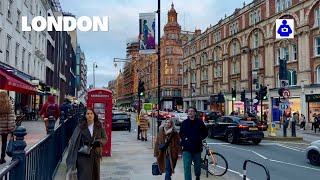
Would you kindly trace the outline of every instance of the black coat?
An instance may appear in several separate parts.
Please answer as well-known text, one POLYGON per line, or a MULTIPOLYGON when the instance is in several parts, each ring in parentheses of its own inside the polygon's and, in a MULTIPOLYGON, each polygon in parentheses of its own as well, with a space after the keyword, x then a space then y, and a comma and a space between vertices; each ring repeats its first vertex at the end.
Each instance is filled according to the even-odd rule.
POLYGON ((203 148, 202 147, 202 140, 206 138, 208 136, 208 132, 204 122, 198 119, 192 120, 188 119, 182 122, 179 133, 181 140, 182 151, 187 151, 193 153, 195 153, 202 152, 203 148))

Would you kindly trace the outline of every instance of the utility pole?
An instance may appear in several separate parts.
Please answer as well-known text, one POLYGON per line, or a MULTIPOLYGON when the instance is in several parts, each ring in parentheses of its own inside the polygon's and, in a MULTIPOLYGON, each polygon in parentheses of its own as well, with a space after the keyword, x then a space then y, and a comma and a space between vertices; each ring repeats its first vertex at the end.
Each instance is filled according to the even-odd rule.
MULTIPOLYGON (((160 48, 160 15, 161 17, 160 8, 160 0, 158 0, 158 8, 157 12, 158 16, 158 53, 157 51, 158 57, 158 114, 157 118, 158 124, 158 126, 160 121, 161 123, 160 115, 159 117, 160 113, 161 103, 160 104, 161 97, 160 99, 161 93, 161 70, 160 53, 161 53, 160 48)), ((159 127, 156 129, 159 130, 159 127)))
POLYGON ((99 68, 98 67, 96 63, 95 61, 93 64, 93 88, 95 88, 95 68, 99 68))

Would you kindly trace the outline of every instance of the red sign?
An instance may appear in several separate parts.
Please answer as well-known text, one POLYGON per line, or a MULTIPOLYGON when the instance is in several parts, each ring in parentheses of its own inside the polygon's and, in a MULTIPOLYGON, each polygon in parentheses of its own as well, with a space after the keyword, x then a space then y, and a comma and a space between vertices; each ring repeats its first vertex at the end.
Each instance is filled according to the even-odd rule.
POLYGON ((282 94, 285 99, 291 98, 290 97, 290 91, 286 89, 284 89, 282 94))
POLYGON ((108 140, 105 147, 103 148, 102 155, 105 156, 111 156, 111 143, 112 123, 112 92, 108 90, 104 89, 93 89, 88 92, 87 108, 88 107, 93 108, 98 117, 101 123, 102 122, 107 135, 108 140))

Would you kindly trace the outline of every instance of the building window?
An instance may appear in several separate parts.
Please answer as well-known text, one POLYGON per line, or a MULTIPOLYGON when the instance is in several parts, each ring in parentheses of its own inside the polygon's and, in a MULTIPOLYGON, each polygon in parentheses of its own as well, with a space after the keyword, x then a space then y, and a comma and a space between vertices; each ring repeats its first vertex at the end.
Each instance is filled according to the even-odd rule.
POLYGON ((236 74, 237 72, 237 64, 238 63, 234 62, 232 68, 233 66, 233 74, 236 74))
POLYGON ((16 31, 17 29, 20 33, 20 25, 21 17, 21 13, 18 9, 17 11, 17 16, 16 27, 16 31))
POLYGON ((10 58, 9 55, 10 57, 10 52, 11 40, 11 36, 7 35, 6 50, 6 62, 8 63, 10 58))
POLYGON ((17 68, 18 64, 18 60, 19 48, 20 44, 16 43, 15 54, 15 65, 17 68))
POLYGON ((215 49, 214 51, 214 55, 213 58, 214 56, 214 61, 218 61, 219 59, 218 49, 215 49))
POLYGON ((287 73, 287 80, 289 80, 289 86, 296 86, 297 84, 297 74, 295 70, 288 70, 287 73))
MULTIPOLYGON (((26 52, 26 49, 24 47, 22 51, 22 63, 21 63, 22 65, 21 66, 22 71, 24 71, 25 52, 26 52)), ((29 61, 28 61, 29 62, 29 61)), ((29 63, 28 64, 29 64, 29 63)))
POLYGON ((257 33, 254 34, 253 42, 253 46, 254 48, 258 48, 259 46, 259 34, 257 33))
POLYGON ((277 60, 276 62, 278 66, 279 63, 281 58, 281 51, 279 47, 277 50, 277 56, 276 54, 277 60))
POLYGON ((179 78, 178 81, 178 85, 182 85, 182 78, 179 78))
POLYGON ((318 8, 316 9, 315 10, 315 16, 314 21, 315 19, 315 25, 313 26, 317 27, 320 26, 320 9, 318 8))
POLYGON ((179 59, 178 62, 179 65, 182 65, 182 59, 179 59))
POLYGON ((318 56, 320 55, 320 37, 317 37, 315 40, 315 55, 318 56))
POLYGON ((317 84, 320 84, 320 66, 318 66, 316 71, 317 73, 317 84))
POLYGON ((218 66, 218 69, 219 73, 218 72, 219 77, 222 77, 222 66, 218 66))
POLYGON ((218 76, 218 67, 215 67, 214 70, 214 74, 215 72, 214 77, 217 78, 218 76))
POLYGON ((179 68, 179 74, 183 74, 183 69, 181 68, 179 68))
POLYGON ((196 65, 196 64, 195 60, 196 62, 195 58, 192 58, 191 61, 191 69, 195 69, 196 65))
POLYGON ((288 62, 289 60, 289 47, 287 46, 283 48, 284 57, 288 62))
POLYGON ((171 69, 167 68, 165 70, 165 74, 169 74, 170 70, 171 69))
POLYGON ((11 15, 12 11, 12 8, 13 0, 8 0, 8 8, 7 17, 10 21, 11 20, 12 14, 11 15))
POLYGON ((253 69, 259 69, 260 68, 259 65, 259 56, 257 55, 256 54, 253 58, 253 69))
POLYGON ((296 45, 292 45, 291 48, 292 46, 292 61, 296 61, 297 59, 297 50, 296 45))
POLYGON ((233 89, 237 91, 237 82, 235 81, 233 81, 233 89))
POLYGON ((283 11, 289 8, 290 6, 291 8, 292 3, 291 1, 293 0, 277 0, 276 3, 276 8, 277 6, 276 10, 277 8, 277 13, 281 11, 283 11))
POLYGON ((237 53, 237 46, 235 41, 232 45, 233 49, 233 55, 236 55, 237 53))
POLYGON ((171 34, 171 39, 175 40, 173 39, 175 39, 175 34, 171 34))

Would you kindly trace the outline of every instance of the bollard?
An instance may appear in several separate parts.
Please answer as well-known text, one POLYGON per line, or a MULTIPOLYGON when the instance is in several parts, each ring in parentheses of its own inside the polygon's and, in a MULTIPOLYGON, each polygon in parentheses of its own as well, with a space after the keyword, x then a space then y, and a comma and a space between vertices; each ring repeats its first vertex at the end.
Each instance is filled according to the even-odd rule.
POLYGON ((27 134, 26 129, 22 126, 17 126, 17 127, 14 132, 14 137, 15 135, 16 139, 14 142, 14 150, 12 155, 12 159, 19 159, 19 162, 17 166, 13 167, 12 171, 10 172, 9 179, 25 179, 26 177, 25 167, 26 161, 26 150, 25 152, 26 143, 24 140, 24 136, 27 134))
POLYGON ((60 118, 59 123, 59 124, 63 124, 66 118, 65 119, 65 115, 64 111, 61 111, 60 116, 59 120, 60 118))
POLYGON ((54 132, 55 120, 53 116, 49 116, 48 121, 48 129, 47 134, 53 134, 54 132))

